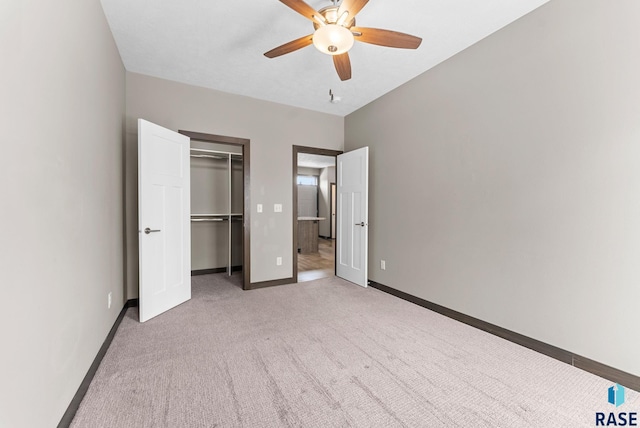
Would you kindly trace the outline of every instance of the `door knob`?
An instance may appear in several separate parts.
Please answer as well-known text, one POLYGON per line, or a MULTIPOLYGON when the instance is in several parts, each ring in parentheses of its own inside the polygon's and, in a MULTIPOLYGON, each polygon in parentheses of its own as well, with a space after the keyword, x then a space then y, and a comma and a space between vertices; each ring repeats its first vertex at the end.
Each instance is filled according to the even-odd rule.
POLYGON ((144 229, 144 233, 147 234, 149 234, 153 232, 159 232, 162 230, 153 230, 147 227, 147 228, 144 229))

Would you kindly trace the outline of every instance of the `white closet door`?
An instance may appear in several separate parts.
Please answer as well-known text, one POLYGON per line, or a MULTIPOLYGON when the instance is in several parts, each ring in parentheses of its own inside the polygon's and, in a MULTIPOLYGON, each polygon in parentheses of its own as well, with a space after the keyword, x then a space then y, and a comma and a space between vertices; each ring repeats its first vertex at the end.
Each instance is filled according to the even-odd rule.
POLYGON ((138 198, 139 220, 139 271, 140 293, 139 302, 140 322, 146 321, 186 301, 191 298, 190 221, 190 158, 189 154, 190 138, 146 121, 138 119, 138 177, 139 193, 138 198))

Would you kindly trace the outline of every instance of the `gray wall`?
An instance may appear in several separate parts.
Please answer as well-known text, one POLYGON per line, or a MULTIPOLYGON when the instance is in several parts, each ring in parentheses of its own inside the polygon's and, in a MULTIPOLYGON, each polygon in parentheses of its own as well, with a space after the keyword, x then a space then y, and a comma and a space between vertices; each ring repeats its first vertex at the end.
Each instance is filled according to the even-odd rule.
POLYGON ((298 206, 297 217, 318 217, 318 186, 306 185, 297 185, 298 195, 298 206))
POLYGON ((554 0, 390 93, 348 116, 345 123, 345 150, 371 146, 370 231, 370 279, 640 376, 640 349, 637 339, 640 293, 640 101, 640 1, 554 0), (387 270, 379 270, 381 258, 387 261, 387 270))
POLYGON ((3 130, 0 175, 3 185, 0 215, 0 271, 2 275, 3 304, 0 313, 0 335, 3 349, 0 353, 0 427, 53 427, 57 425, 116 319, 123 305, 123 135, 125 72, 98 0, 79 1, 63 0, 54 2, 22 0, 0 2, 0 126, 3 130), (107 295, 113 293, 113 306, 107 310, 107 295))
MULTIPOLYGON (((318 214, 318 186, 314 187, 306 185, 298 185, 298 217, 316 217, 318 214)), ((318 168, 311 168, 298 166, 297 171, 298 175, 317 176, 319 183, 319 178, 321 170, 318 168)))
POLYGON ((308 175, 319 176, 321 170, 317 168, 301 167, 297 167, 297 171, 299 175, 308 175))
POLYGON ((183 84, 127 72, 126 164, 127 288, 127 298, 138 297, 137 203, 137 118, 142 118, 173 130, 181 129, 251 139, 250 169, 251 179, 251 281, 256 282, 287 278, 292 276, 292 153, 292 145, 299 145, 342 150, 344 138, 344 118, 183 84), (283 205, 283 213, 274 213, 273 206, 278 203, 283 205), (256 213, 256 204, 263 204, 263 213, 256 213), (320 133, 308 132, 319 127, 327 132, 320 133), (284 258, 281 266, 276 265, 276 257, 284 258))

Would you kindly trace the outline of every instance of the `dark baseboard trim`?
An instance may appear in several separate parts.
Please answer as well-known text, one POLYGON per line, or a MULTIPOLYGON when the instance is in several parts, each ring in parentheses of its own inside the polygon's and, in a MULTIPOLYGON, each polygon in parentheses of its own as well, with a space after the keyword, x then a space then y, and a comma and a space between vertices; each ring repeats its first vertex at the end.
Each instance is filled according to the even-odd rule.
POLYGON ((377 289, 430 310, 515 343, 558 360, 637 391, 640 391, 640 377, 578 355, 571 352, 506 329, 445 307, 425 300, 401 291, 373 281, 369 281, 370 286, 377 289))
POLYGON ((640 391, 640 377, 601 363, 576 354, 573 354, 573 366, 606 379, 610 380, 636 391, 640 391))
MULTIPOLYGON (((197 270, 192 270, 191 272, 191 276, 205 275, 208 274, 222 273, 227 271, 227 267, 222 267, 220 268, 203 269, 197 270)), ((242 271, 242 266, 233 266, 232 268, 232 272, 242 271)))
POLYGON ((295 281, 292 276, 291 278, 259 282, 255 282, 250 284, 243 289, 247 290, 251 290, 263 288, 268 287, 288 284, 295 283, 295 281))
POLYGON ((59 423, 57 428, 68 428, 71 424, 80 405, 96 373, 101 362, 105 355, 128 308, 138 306, 138 298, 128 300, 123 307, 118 317, 114 323, 88 371, 59 423))

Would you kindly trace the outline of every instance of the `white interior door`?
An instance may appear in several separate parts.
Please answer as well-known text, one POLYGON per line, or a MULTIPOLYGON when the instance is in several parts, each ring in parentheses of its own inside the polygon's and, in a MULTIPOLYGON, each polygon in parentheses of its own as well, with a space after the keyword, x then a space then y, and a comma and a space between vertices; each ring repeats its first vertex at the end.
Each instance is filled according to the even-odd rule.
POLYGON ((138 203, 139 215, 138 219, 139 233, 139 304, 140 322, 143 322, 184 302, 191 298, 190 267, 190 161, 189 153, 190 138, 141 119, 138 119, 138 203))
POLYGON ((366 288, 368 276, 367 270, 368 254, 368 155, 369 151, 368 146, 337 156, 337 249, 336 272, 338 276, 366 288))

